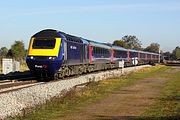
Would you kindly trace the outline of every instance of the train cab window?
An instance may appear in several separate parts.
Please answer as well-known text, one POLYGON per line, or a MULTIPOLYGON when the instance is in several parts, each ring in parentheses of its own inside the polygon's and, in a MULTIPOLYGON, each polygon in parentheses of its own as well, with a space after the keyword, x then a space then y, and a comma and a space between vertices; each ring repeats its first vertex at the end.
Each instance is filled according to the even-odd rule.
POLYGON ((34 48, 32 49, 53 49, 55 46, 56 40, 54 39, 34 39, 32 47, 34 48))

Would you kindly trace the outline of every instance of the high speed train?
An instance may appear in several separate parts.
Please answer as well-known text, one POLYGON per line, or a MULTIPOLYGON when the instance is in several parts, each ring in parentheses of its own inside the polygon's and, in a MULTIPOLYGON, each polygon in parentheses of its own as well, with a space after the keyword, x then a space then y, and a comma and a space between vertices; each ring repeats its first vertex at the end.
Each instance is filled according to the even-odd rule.
POLYGON ((125 67, 129 66, 146 64, 150 63, 154 63, 158 62, 159 54, 141 51, 134 50, 116 46, 110 44, 102 43, 98 42, 67 34, 63 32, 51 29, 47 29, 41 31, 37 33, 31 37, 27 54, 26 61, 28 66, 30 70, 35 76, 43 78, 59 79, 65 77, 65 76, 78 75, 85 73, 102 70, 117 68, 119 67, 119 61, 123 61, 125 67))

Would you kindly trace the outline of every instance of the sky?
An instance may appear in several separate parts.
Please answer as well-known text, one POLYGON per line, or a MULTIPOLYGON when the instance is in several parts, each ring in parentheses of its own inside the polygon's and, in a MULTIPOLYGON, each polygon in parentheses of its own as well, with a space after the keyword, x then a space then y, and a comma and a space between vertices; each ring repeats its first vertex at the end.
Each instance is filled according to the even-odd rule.
POLYGON ((15 40, 23 40, 25 44, 26 48, 28 48, 29 41, 32 35, 41 30, 50 28, 65 32, 66 33, 101 42, 106 42, 111 43, 115 40, 119 40, 126 35, 134 35, 141 41, 142 47, 146 47, 152 43, 160 43, 162 51, 172 51, 176 46, 180 46, 180 0, 0 0, 0 47, 4 46, 9 48, 13 44, 15 40))

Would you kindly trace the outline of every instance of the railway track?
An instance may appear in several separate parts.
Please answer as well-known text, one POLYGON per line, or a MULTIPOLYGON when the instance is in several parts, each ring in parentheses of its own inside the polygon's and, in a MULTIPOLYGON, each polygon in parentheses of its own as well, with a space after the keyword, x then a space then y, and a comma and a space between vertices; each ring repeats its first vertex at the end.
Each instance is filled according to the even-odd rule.
POLYGON ((180 61, 164 61, 164 64, 168 66, 180 66, 180 61))
POLYGON ((167 66, 180 66, 180 63, 166 63, 167 66))
POLYGON ((0 94, 9 92, 18 90, 29 87, 41 84, 45 83, 43 82, 37 82, 37 80, 32 80, 34 79, 25 81, 15 80, 8 80, 0 81, 0 94))
MULTIPOLYGON (((32 76, 30 73, 31 72, 25 71, 27 72, 10 73, 12 74, 4 75, 0 75, 0 94, 5 93, 6 93, 19 90, 25 88, 31 87, 37 85, 48 83, 49 82, 39 82, 42 80, 36 79, 38 78, 32 76)), ((61 80, 68 80, 70 79, 79 77, 80 75, 76 76, 72 76, 62 78, 64 79, 52 80, 53 81, 45 80, 51 82, 55 82, 61 80)), ((80 76, 82 76, 87 74, 84 74, 80 76)), ((94 72, 92 73, 97 73, 95 72, 94 72)))
POLYGON ((0 94, 9 92, 18 90, 29 87, 40 84, 44 83, 42 82, 38 82, 36 77, 33 77, 29 71, 24 71, 26 72, 18 72, 10 73, 6 75, 0 75, 0 94))
MULTIPOLYGON (((37 85, 48 83, 48 82, 39 82, 39 80, 35 77, 34 77, 31 75, 26 73, 26 74, 21 73, 17 75, 13 74, 14 75, 6 75, 8 76, 3 75, 3 77, 1 74, 0 79, 0 94, 5 93, 6 93, 18 90, 25 88, 31 87, 37 85), (7 79, 8 78, 10 79, 7 79)), ((88 73, 84 74, 75 76, 63 77, 65 78, 61 79, 50 81, 49 82, 54 82, 62 80, 68 80, 74 78, 76 78, 80 76, 84 76, 85 75, 90 74, 92 73, 88 73)), ((91 72, 94 73, 98 73, 103 71, 97 71, 95 72, 91 72)))

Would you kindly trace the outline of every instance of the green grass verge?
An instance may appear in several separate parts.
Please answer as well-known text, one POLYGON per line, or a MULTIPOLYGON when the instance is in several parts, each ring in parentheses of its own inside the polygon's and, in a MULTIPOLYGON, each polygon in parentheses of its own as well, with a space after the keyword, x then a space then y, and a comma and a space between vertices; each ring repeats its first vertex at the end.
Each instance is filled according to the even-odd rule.
POLYGON ((25 71, 29 70, 29 69, 26 63, 22 64, 21 63, 20 70, 21 71, 25 71))
POLYGON ((180 120, 180 71, 174 72, 176 71, 175 68, 171 68, 170 70, 163 75, 164 76, 168 78, 169 78, 168 82, 166 86, 162 91, 161 95, 158 99, 155 105, 154 105, 149 109, 142 115, 142 119, 150 119, 167 120, 180 120))
POLYGON ((46 104, 41 105, 34 109, 29 109, 30 113, 26 110, 25 109, 24 116, 17 116, 14 118, 10 118, 8 119, 23 120, 46 120, 53 119, 67 115, 72 112, 77 112, 80 107, 84 107, 89 104, 96 102, 104 98, 109 94, 114 91, 121 89, 123 87, 128 86, 133 84, 137 81, 147 77, 149 76, 156 75, 167 69, 168 69, 168 67, 162 66, 157 66, 155 67, 149 68, 145 68, 137 72, 131 74, 127 76, 123 76, 119 78, 115 78, 98 82, 89 84, 88 86, 79 90, 77 89, 69 92, 62 98, 54 98, 50 101, 49 102, 48 100, 46 104), (25 113, 28 112, 27 114, 25 113))

